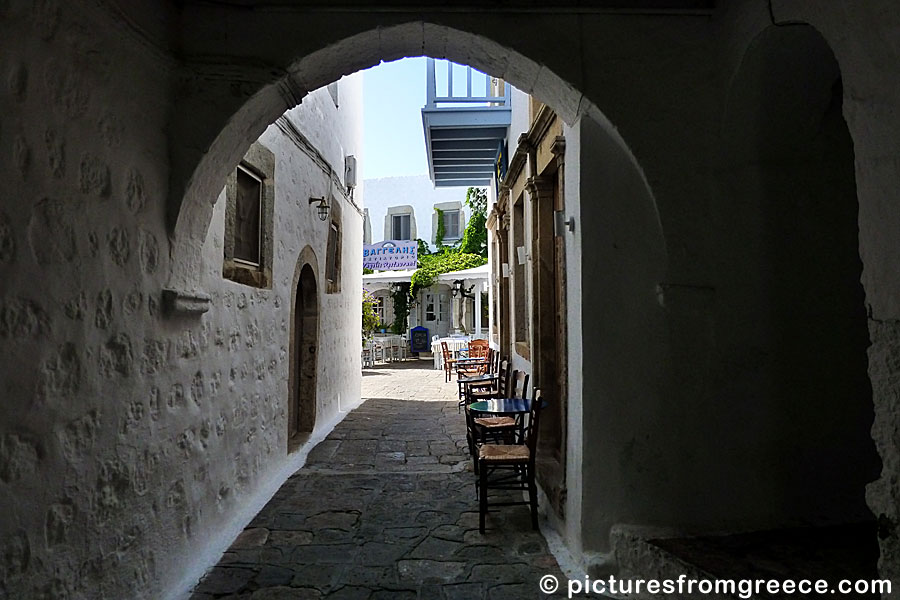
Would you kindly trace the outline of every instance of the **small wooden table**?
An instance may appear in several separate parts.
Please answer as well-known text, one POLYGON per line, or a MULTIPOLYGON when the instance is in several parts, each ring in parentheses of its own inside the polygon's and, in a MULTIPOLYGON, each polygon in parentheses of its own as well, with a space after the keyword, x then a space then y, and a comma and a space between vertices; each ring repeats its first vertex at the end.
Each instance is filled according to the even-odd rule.
POLYGON ((459 403, 459 407, 464 406, 468 401, 468 391, 470 385, 487 385, 492 384, 498 381, 500 377, 498 373, 487 373, 489 374, 476 375, 474 376, 458 378, 457 381, 459 388, 459 395, 460 399, 459 403))
POLYGON ((514 416, 522 414, 529 413, 531 408, 531 401, 523 398, 499 398, 479 401, 469 404, 468 407, 473 412, 490 414, 498 416, 514 416))

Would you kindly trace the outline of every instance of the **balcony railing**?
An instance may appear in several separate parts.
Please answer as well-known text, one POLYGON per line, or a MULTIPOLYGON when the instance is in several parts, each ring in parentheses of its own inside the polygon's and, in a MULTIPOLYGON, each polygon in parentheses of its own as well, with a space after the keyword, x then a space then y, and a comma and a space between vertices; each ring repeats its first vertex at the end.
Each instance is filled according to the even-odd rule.
POLYGON ((436 186, 482 186, 490 184, 499 151, 506 138, 511 119, 511 88, 505 81, 488 76, 472 68, 429 58, 427 62, 426 105, 422 112, 430 176, 436 186))
POLYGON ((488 76, 470 67, 455 64, 445 60, 438 61, 429 57, 426 62, 427 67, 426 82, 426 109, 468 106, 487 108, 500 108, 509 107, 510 99, 510 89, 504 80, 488 76), (455 93, 459 87, 464 87, 463 93, 455 93), (460 86, 460 80, 464 81, 464 86, 460 86), (441 86, 445 81, 447 86, 441 86))

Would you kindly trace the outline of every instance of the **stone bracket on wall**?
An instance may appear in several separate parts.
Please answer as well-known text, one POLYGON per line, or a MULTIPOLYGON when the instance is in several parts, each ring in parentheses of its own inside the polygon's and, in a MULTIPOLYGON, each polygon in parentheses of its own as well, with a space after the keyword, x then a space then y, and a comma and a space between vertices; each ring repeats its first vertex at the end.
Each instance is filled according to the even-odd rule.
POLYGON ((173 316, 199 315, 208 311, 210 307, 211 300, 209 295, 203 292, 195 291, 189 292, 181 290, 169 289, 163 289, 162 294, 162 304, 166 315, 173 316))

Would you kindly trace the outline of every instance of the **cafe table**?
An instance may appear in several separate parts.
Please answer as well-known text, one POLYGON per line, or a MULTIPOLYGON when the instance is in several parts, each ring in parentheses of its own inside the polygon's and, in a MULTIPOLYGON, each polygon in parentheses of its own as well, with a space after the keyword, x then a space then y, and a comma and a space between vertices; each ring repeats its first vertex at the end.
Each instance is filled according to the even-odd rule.
POLYGON ((531 408, 531 401, 524 398, 496 398, 494 399, 482 400, 468 404, 468 408, 473 415, 496 416, 507 416, 512 417, 516 420, 517 426, 517 430, 516 435, 519 440, 523 440, 524 426, 524 422, 523 415, 528 414, 531 408))
POLYGON ((484 386, 496 384, 500 377, 498 373, 488 373, 486 374, 477 375, 466 377, 458 378, 459 394, 460 400, 459 405, 460 407, 464 406, 468 399, 468 390, 470 385, 484 386))
POLYGON ((531 404, 530 400, 523 398, 497 398, 474 402, 468 405, 469 410, 479 413, 484 413, 499 416, 516 416, 530 412, 531 404))

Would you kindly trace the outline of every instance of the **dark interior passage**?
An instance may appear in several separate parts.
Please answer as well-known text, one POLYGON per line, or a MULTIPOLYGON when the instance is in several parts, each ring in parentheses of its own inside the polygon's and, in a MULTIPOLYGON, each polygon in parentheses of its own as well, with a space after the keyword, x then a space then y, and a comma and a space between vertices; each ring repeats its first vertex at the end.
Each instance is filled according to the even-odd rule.
POLYGON ((722 174, 718 234, 721 244, 715 342, 719 358, 717 402, 727 404, 741 425, 738 430, 719 429, 723 451, 716 459, 716 469, 736 469, 758 497, 758 517, 778 510, 787 520, 782 524, 815 524, 852 522, 872 517, 865 504, 864 485, 877 478, 881 465, 869 433, 873 419, 872 390, 867 371, 868 335, 859 251, 853 145, 842 112, 842 82, 837 62, 822 37, 809 26, 770 27, 751 45, 733 83, 723 131, 731 149, 722 174))

